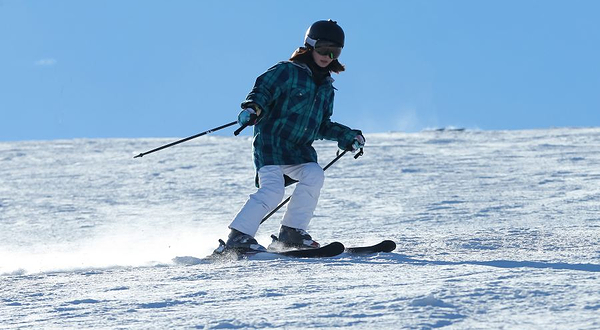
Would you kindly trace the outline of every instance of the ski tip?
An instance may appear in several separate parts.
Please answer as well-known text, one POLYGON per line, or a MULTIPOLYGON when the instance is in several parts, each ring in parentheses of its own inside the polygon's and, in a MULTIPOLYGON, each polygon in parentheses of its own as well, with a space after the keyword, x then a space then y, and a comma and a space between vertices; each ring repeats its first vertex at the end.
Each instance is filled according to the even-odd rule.
POLYGON ((341 242, 339 242, 335 241, 326 245, 325 247, 331 251, 332 256, 338 255, 344 253, 346 248, 341 242))
POLYGON ((293 250, 278 252, 272 252, 280 255, 299 258, 315 258, 330 257, 334 257, 344 252, 345 248, 343 244, 339 242, 333 242, 317 248, 301 249, 293 250))
POLYGON ((384 240, 377 244, 370 246, 364 246, 352 247, 346 248, 346 252, 353 254, 371 254, 383 252, 393 252, 396 248, 396 243, 391 240, 384 240))
POLYGON ((332 243, 325 245, 331 247, 333 249, 344 251, 345 247, 341 242, 332 242, 332 243))
POLYGON ((391 252, 395 250, 397 246, 395 242, 391 240, 385 240, 380 243, 381 245, 383 253, 384 252, 391 252))

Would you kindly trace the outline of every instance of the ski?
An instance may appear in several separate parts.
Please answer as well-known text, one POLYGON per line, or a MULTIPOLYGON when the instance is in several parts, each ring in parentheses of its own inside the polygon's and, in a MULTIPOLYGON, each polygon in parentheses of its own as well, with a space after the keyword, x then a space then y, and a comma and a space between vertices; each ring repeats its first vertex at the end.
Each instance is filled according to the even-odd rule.
POLYGON ((333 257, 341 254, 346 250, 343 244, 339 242, 333 242, 321 247, 312 249, 297 249, 282 251, 261 249, 257 250, 244 250, 244 251, 226 248, 224 241, 219 239, 220 245, 208 258, 211 259, 247 259, 262 255, 273 255, 297 258, 322 258, 333 257))
POLYGON ((349 254, 354 254, 361 255, 378 253, 385 252, 393 252, 396 248, 396 243, 391 240, 385 240, 377 244, 369 246, 349 247, 345 249, 345 252, 349 254))
POLYGON ((171 260, 178 265, 196 265, 205 262, 209 262, 219 260, 234 260, 258 258, 262 256, 269 258, 269 255, 277 257, 278 256, 296 258, 325 258, 338 256, 345 252, 350 255, 366 255, 371 254, 393 252, 396 248, 396 243, 390 240, 385 240, 377 244, 369 246, 358 246, 345 248, 343 244, 339 242, 334 242, 315 249, 300 249, 283 251, 263 250, 235 251, 225 248, 225 243, 220 239, 220 246, 212 254, 205 258, 199 258, 190 256, 176 257, 171 260))
POLYGON ((341 254, 346 250, 343 244, 339 242, 333 242, 318 248, 304 249, 300 249, 284 251, 267 251, 267 253, 273 253, 284 256, 299 258, 320 258, 333 257, 341 254))

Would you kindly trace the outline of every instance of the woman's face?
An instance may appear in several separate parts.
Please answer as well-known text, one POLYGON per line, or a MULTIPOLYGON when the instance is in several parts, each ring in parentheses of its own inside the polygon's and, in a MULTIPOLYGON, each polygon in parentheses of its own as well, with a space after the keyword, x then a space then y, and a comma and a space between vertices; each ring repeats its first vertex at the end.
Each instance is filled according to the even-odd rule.
POLYGON ((324 68, 328 66, 333 60, 327 55, 321 55, 317 53, 317 52, 313 50, 311 53, 315 62, 319 67, 324 68))

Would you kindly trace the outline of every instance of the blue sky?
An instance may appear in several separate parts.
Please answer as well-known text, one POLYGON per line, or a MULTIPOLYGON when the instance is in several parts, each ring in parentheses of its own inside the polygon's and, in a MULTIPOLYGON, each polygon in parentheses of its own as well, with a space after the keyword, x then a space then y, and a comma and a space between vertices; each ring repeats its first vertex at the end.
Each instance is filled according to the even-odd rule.
MULTIPOLYGON (((266 0, 174 1, 77 1, 32 1, 0 0, 0 141, 110 137, 182 137, 191 135, 235 120, 241 103, 251 88, 256 77, 278 61, 287 59, 294 49, 302 45, 305 30, 317 19, 336 19, 346 32, 346 44, 340 60, 348 70, 335 76, 337 91, 333 120, 369 133, 395 131, 414 132, 429 128, 454 127, 489 130, 522 129, 575 126, 600 126, 600 1, 535 1, 531 0, 481 1, 339 1, 335 0, 298 2, 266 0)), ((233 127, 217 134, 232 135, 233 127)))

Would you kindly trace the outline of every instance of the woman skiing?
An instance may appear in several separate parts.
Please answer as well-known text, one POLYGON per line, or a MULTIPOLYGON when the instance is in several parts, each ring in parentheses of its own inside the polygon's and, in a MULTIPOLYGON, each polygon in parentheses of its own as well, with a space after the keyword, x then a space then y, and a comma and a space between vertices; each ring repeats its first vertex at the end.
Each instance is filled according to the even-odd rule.
POLYGON ((353 130, 343 125, 331 121, 334 97, 331 72, 339 73, 346 69, 338 60, 344 45, 345 34, 335 20, 321 20, 311 25, 305 34, 305 45, 294 52, 289 61, 280 62, 258 77, 253 88, 243 103, 237 122, 242 126, 254 126, 253 153, 254 164, 257 171, 257 191, 251 195, 231 223, 226 248, 241 250, 265 250, 254 238, 263 217, 276 207, 284 197, 285 176, 298 181, 282 221, 278 241, 286 247, 303 248, 318 248, 319 244, 306 231, 317 204, 324 178, 324 171, 317 163, 317 154, 312 145, 316 139, 336 140, 340 149, 354 151, 364 146, 365 140, 360 130, 353 130))

